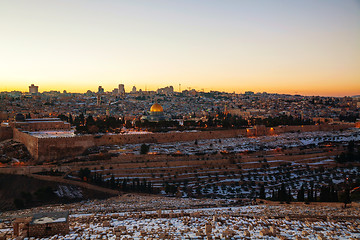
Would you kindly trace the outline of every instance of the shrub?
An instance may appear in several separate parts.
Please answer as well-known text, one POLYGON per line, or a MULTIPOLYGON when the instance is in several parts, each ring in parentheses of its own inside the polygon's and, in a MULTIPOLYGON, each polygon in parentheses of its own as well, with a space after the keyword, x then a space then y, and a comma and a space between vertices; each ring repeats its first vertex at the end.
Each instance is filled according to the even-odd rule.
POLYGON ((150 148, 150 146, 145 144, 142 144, 140 150, 140 154, 147 154, 149 152, 150 148))

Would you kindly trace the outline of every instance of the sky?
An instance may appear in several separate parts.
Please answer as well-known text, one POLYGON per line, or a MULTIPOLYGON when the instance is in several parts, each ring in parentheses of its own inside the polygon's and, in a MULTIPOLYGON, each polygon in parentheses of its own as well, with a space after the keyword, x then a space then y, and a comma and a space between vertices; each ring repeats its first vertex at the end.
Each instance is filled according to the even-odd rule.
POLYGON ((51 90, 74 92, 96 91, 99 85, 110 91, 122 83, 129 92, 134 84, 138 89, 151 90, 172 85, 176 91, 190 88, 207 91, 214 90, 241 93, 246 91, 331 96, 360 95, 360 0, 306 0, 298 1, 276 0, 136 0, 1 0, 0 5, 0 91, 27 91, 30 84, 38 85, 41 92, 51 90))

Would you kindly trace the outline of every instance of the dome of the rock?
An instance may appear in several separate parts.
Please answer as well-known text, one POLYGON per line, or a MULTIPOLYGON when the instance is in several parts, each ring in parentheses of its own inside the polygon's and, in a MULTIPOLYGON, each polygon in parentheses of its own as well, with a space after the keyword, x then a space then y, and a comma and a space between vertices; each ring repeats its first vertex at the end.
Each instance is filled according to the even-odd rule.
POLYGON ((155 105, 154 103, 150 109, 150 112, 163 112, 163 109, 161 105, 157 103, 155 103, 155 105))
POLYGON ((156 103, 151 106, 149 114, 141 117, 141 120, 145 121, 146 120, 150 122, 168 121, 169 119, 164 113, 163 107, 160 104, 156 103))

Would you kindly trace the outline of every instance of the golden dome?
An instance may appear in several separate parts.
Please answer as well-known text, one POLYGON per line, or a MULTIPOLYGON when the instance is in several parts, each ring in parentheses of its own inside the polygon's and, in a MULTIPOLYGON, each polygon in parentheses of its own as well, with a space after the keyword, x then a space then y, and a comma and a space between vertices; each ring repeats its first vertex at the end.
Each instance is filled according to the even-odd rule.
POLYGON ((154 103, 150 109, 150 112, 163 112, 163 109, 161 105, 157 103, 155 103, 155 105, 154 103))

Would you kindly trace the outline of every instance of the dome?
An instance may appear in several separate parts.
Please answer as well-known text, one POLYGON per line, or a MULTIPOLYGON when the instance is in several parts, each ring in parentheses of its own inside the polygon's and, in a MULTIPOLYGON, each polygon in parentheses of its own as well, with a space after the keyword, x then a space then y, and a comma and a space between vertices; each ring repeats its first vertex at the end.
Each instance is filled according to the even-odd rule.
POLYGON ((157 103, 155 103, 155 105, 154 103, 150 109, 150 112, 163 112, 163 109, 161 105, 157 103))
POLYGON ((25 116, 23 114, 19 113, 15 116, 15 121, 20 122, 24 122, 25 120, 25 116))

